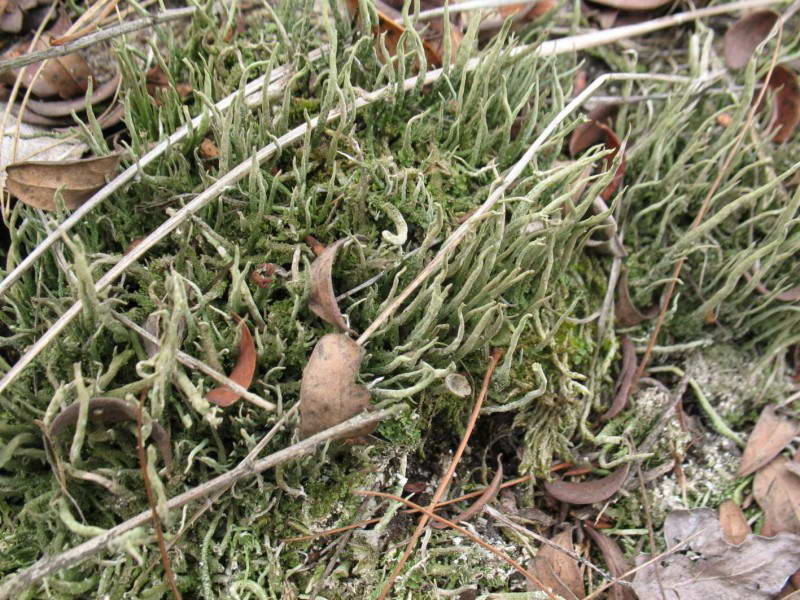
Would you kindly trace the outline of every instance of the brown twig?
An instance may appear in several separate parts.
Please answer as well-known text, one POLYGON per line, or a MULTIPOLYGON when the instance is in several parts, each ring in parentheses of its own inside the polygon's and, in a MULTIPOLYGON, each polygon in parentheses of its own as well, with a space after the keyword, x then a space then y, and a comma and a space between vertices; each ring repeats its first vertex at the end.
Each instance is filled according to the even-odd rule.
MULTIPOLYGON (((746 134, 751 127, 756 113, 762 102, 769 86, 763 85, 756 100, 748 113, 746 121, 718 173, 690 227, 689 232, 693 231, 699 227, 710 207, 711 201, 731 166, 746 134)), ((666 291, 663 295, 659 313, 653 330, 633 381, 632 390, 636 388, 648 365, 659 334, 665 320, 671 298, 676 288, 686 257, 681 257, 676 263, 666 291)), ((776 64, 780 48, 783 28, 782 21, 779 21, 777 40, 765 81, 769 81, 776 64)))
POLYGON ((499 557, 513 567, 530 581, 541 588, 550 599, 554 600, 558 600, 539 579, 502 551, 489 544, 468 530, 432 512, 429 508, 423 507, 415 503, 392 494, 367 490, 354 492, 359 495, 375 496, 389 499, 400 502, 413 509, 423 513, 422 519, 432 519, 449 527, 473 541, 485 549, 499 557))
POLYGON ((137 447, 140 465, 145 489, 152 516, 152 522, 156 535, 162 562, 169 587, 177 600, 181 600, 182 596, 178 589, 167 550, 161 522, 156 509, 156 500, 147 471, 147 460, 145 452, 142 428, 142 423, 144 407, 144 402, 148 389, 143 389, 140 395, 139 402, 139 410, 137 414, 137 447))
POLYGON ((394 583, 414 549, 419 538, 428 522, 433 511, 446 491, 452 477, 469 440, 480 412, 481 407, 486 397, 493 373, 503 353, 502 349, 495 349, 492 353, 479 395, 475 402, 463 436, 446 472, 439 485, 424 515, 420 518, 417 527, 407 545, 406 550, 385 584, 377 600, 385 600, 394 583))

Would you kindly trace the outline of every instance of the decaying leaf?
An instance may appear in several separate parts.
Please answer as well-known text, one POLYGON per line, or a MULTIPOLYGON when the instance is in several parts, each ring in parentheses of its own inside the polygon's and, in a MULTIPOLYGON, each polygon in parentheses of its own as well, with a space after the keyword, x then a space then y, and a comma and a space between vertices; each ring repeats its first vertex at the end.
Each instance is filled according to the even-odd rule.
POLYGON ((800 536, 783 532, 772 539, 750 534, 740 545, 731 545, 725 541, 723 532, 715 511, 708 509, 696 509, 689 511, 674 511, 668 515, 664 524, 664 533, 668 549, 672 551, 653 563, 643 566, 650 558, 647 554, 637 557, 637 565, 643 567, 634 575, 633 588, 641 599, 659 599, 663 597, 684 600, 770 600, 780 592, 786 581, 800 566, 800 536))
POLYGON ((594 3, 624 11, 648 11, 656 9, 669 4, 673 2, 673 0, 592 0, 594 3))
MULTIPOLYGON (((498 456, 497 463, 498 463, 496 472, 490 484, 471 506, 450 519, 452 521, 456 523, 468 520, 479 513, 482 509, 496 497, 503 479, 503 468, 501 460, 503 456, 498 456)), ((448 526, 437 522, 430 524, 435 528, 443 529, 448 526)))
POLYGON ((796 421, 777 414, 774 406, 770 404, 764 407, 754 428, 749 438, 741 459, 738 475, 745 476, 753 473, 768 463, 779 454, 782 449, 796 436, 800 433, 800 424, 796 421))
MULTIPOLYGON (((300 390, 301 433, 304 438, 336 425, 362 412, 369 406, 370 394, 364 386, 354 383, 364 354, 364 349, 344 334, 327 334, 318 341, 303 372, 300 390)), ((350 435, 353 437, 368 435, 376 426, 370 425, 350 435)))
POLYGON ((620 326, 624 327, 628 327, 637 325, 643 321, 654 318, 659 313, 659 307, 657 304, 647 309, 643 312, 639 311, 634 305, 630 295, 627 269, 623 268, 617 284, 617 300, 615 310, 616 316, 620 326))
MULTIPOLYGON (((547 544, 543 544, 539 549, 531 564, 529 569, 540 581, 565 600, 581 600, 585 595, 583 578, 576 560, 567 554, 547 544)), ((572 538, 572 528, 555 535, 551 541, 556 545, 570 552, 575 553, 572 538)), ((540 588, 528 580, 527 584, 529 591, 536 591, 540 588)))
POLYGON ((788 532, 800 535, 800 477, 792 472, 790 459, 781 455, 767 465, 757 472, 753 484, 753 494, 760 507, 764 510, 765 518, 761 531, 762 536, 772 536, 780 532, 788 532))
MULTIPOLYGON (((140 408, 121 399, 109 397, 98 397, 89 400, 88 415, 88 420, 94 422, 111 422, 132 421, 136 423, 140 408)), ((80 404, 76 402, 67 407, 56 416, 49 428, 49 436, 54 437, 65 431, 67 427, 75 426, 78 420, 80 408, 80 404)), ((171 468, 173 460, 169 433, 158 423, 154 421, 152 425, 152 436, 167 468, 171 468)))
MULTIPOLYGON (((248 327, 244 320, 234 315, 240 324, 241 334, 239 345, 239 354, 236 364, 228 377, 246 389, 250 387, 255 371, 257 354, 255 344, 248 327)), ((227 407, 234 403, 240 398, 239 394, 227 386, 220 386, 209 391, 207 397, 208 401, 223 407, 227 407)))
POLYGON ((609 409, 601 418, 601 420, 609 420, 617 416, 626 406, 631 390, 637 367, 636 349, 632 341, 629 336, 623 334, 622 339, 623 362, 619 378, 616 395, 609 409))
POLYGON ((761 10, 749 14, 741 18, 729 28, 724 37, 724 55, 727 65, 733 69, 740 69, 746 66, 758 45, 764 40, 777 21, 779 15, 770 10, 761 10))
POLYGON ((311 293, 309 301, 309 307, 317 316, 334 325, 343 331, 350 331, 338 306, 332 280, 332 268, 339 248, 348 242, 348 239, 342 239, 324 248, 318 255, 312 264, 310 276, 311 282, 311 293))
MULTIPOLYGON (((577 125, 570 139, 569 146, 570 156, 574 157, 581 152, 597 144, 602 144, 613 151, 603 159, 606 167, 610 168, 621 149, 621 143, 618 137, 606 124, 593 120, 577 125)), ((612 180, 601 193, 603 200, 608 201, 620 186, 622 182, 626 168, 626 160, 624 154, 612 180)))
MULTIPOLYGON (((791 137, 800 121, 800 86, 797 75, 792 69, 785 65, 776 65, 765 84, 774 92, 773 111, 768 128, 775 131, 772 140, 777 143, 784 143, 791 137)), ((758 106, 759 111, 762 105, 758 106)))
MULTIPOLYGON (((609 572, 615 577, 620 578, 632 568, 616 541, 612 538, 604 535, 585 522, 583 528, 600 550, 602 554, 609 572)), ((610 600, 636 600, 636 596, 629 587, 615 583, 611 588, 610 593, 610 600)))
POLYGON ((751 528, 741 508, 733 500, 726 500, 719 506, 719 519, 725 541, 730 544, 737 545, 742 543, 752 532, 751 528))
MULTIPOLYGON (((156 65, 147 71, 145 75, 145 82, 148 93, 157 103, 160 103, 159 94, 169 89, 171 84, 169 78, 160 65, 156 65)), ((176 82, 175 89, 181 99, 185 100, 191 95, 193 88, 191 84, 183 82, 176 82)))
POLYGON ((629 472, 630 464, 626 463, 611 474, 603 478, 578 482, 557 481, 544 483, 545 490, 556 499, 573 504, 585 505, 604 501, 614 495, 624 484, 629 472))
POLYGON ((117 153, 109 156, 52 162, 48 161, 31 161, 19 162, 9 165, 6 170, 7 176, 7 186, 12 194, 28 205, 45 210, 56 210, 56 192, 60 189, 66 208, 75 209, 106 183, 106 179, 118 169, 121 156, 117 153))
POLYGON ((118 72, 114 77, 94 89, 91 97, 87 98, 81 97, 58 101, 47 101, 29 100, 26 107, 37 115, 48 117, 65 117, 70 115, 74 112, 82 112, 89 106, 105 101, 115 94, 119 87, 121 76, 118 72))
POLYGON ((514 4, 496 7, 498 11, 503 17, 511 16, 526 21, 532 21, 552 10, 556 5, 555 0, 540 0, 534 4, 526 3, 514 4))

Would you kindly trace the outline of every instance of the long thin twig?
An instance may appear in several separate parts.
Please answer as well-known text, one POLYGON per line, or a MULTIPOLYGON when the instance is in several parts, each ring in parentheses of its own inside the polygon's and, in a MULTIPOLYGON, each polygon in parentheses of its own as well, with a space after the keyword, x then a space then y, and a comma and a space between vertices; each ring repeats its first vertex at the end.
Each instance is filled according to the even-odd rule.
MULTIPOLYGON (((712 198, 716 193, 738 154, 739 149, 748 131, 752 126, 755 115, 762 103, 769 86, 763 85, 747 116, 746 120, 717 175, 707 193, 690 227, 689 232, 696 230, 702 223, 710 207, 712 198)), ((675 265, 666 290, 663 294, 659 312, 645 352, 640 362, 633 380, 632 389, 636 388, 649 363, 660 332, 666 318, 670 303, 687 257, 685 256, 678 259, 675 265)), ((777 24, 777 41, 768 71, 765 77, 765 81, 769 81, 777 61, 781 43, 783 21, 779 20, 777 24)))
MULTIPOLYGON (((182 208, 149 235, 96 283, 95 289, 98 293, 104 290, 132 264, 182 223, 230 186, 249 174, 254 162, 259 165, 276 153, 278 149, 303 138, 309 128, 316 128, 319 123, 319 116, 303 124, 260 150, 252 157, 241 163, 182 208)), ((538 56, 551 56, 605 44, 688 22, 703 17, 778 3, 783 0, 745 0, 719 6, 682 13, 636 25, 622 27, 543 43, 537 47, 520 46, 510 52, 511 57, 533 52, 538 56)), ((602 75, 572 101, 545 129, 542 134, 495 191, 477 211, 483 214, 495 204, 513 180, 518 177, 544 142, 569 114, 575 110, 599 87, 608 81, 642 79, 686 82, 688 78, 636 74, 602 75)), ((433 260, 359 338, 358 343, 363 344, 378 328, 423 281, 439 267, 449 251, 455 248, 476 220, 474 215, 452 234, 443 248, 433 260)), ((0 380, 0 393, 4 391, 22 372, 66 327, 82 311, 82 302, 78 300, 35 342, 0 380)), ((96 194, 56 230, 59 234, 75 224, 85 214, 128 180, 120 181, 121 175, 113 181, 120 182, 110 191, 108 186, 96 194)), ((398 91, 396 84, 390 84, 376 91, 357 98, 352 109, 356 110, 390 96, 398 91)), ((405 80, 401 87, 408 91, 420 85, 429 85, 443 76, 444 70, 440 68, 405 80)), ((482 58, 476 57, 467 62, 465 69, 473 70, 481 64, 482 58)), ((336 119, 343 114, 342 108, 328 112, 326 122, 336 119)), ((132 177, 136 170, 135 165, 125 171, 132 177)), ((5 279, 0 285, 0 296, 4 290, 5 279)))
POLYGON ((545 584, 506 554, 466 529, 436 514, 429 508, 423 507, 413 502, 392 494, 367 490, 363 490, 354 492, 359 495, 382 497, 403 503, 410 508, 423 513, 423 518, 428 519, 432 519, 449 527, 473 541, 490 552, 494 554, 509 564, 533 583, 542 589, 547 596, 553 600, 559 600, 545 584))
POLYGON ((142 423, 144 401, 147 391, 143 390, 140 396, 139 407, 137 414, 137 450, 146 494, 152 517, 153 526, 155 530, 162 562, 167 580, 174 597, 178 600, 183 599, 178 589, 167 550, 160 518, 157 511, 155 495, 153 491, 147 468, 147 459, 144 446, 142 423))
POLYGON ((198 8, 195 7, 184 7, 186 8, 170 9, 148 17, 124 23, 94 32, 79 39, 60 46, 53 46, 45 50, 25 54, 16 58, 0 61, 0 72, 22 67, 48 59, 64 56, 89 47, 103 41, 159 24, 192 16, 198 8))
MULTIPOLYGON (((343 437, 368 425, 375 424, 408 409, 407 405, 400 403, 384 409, 358 415, 342 423, 256 461, 249 460, 249 455, 233 469, 179 495, 170 499, 166 504, 167 510, 173 510, 227 488, 238 481, 276 466, 312 453, 321 444, 337 438, 343 437)), ((124 533, 149 522, 152 514, 149 509, 95 537, 58 555, 45 557, 5 581, 0 587, 0 600, 15 598, 20 592, 45 577, 62 569, 70 567, 103 550, 124 533)))
POLYGON ((402 556, 384 585, 378 600, 384 600, 391 590, 394 583, 414 549, 418 540, 440 500, 444 495, 455 472, 457 466, 466 447, 480 413, 480 409, 486 397, 493 373, 503 353, 501 349, 495 349, 492 353, 484 378, 481 390, 475 402, 464 433, 457 449, 451 460, 447 470, 441 480, 427 510, 419 520, 416 528, 412 536, 409 540, 402 556))

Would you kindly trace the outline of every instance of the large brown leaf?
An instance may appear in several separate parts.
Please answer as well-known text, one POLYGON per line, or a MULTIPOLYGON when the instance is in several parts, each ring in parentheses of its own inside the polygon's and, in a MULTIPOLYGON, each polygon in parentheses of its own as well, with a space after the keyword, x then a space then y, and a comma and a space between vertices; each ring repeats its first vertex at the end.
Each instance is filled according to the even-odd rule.
MULTIPOLYGON (((547 544, 541 546, 532 562, 529 571, 554 592, 566 600, 580 600, 585 594, 583 579, 576 560, 570 556, 547 544)), ((556 545, 568 551, 575 553, 572 538, 572 528, 562 532, 553 537, 551 541, 556 545)), ((539 587, 528 581, 527 583, 529 591, 538 591, 539 587)))
MULTIPOLYGON (((111 422, 132 421, 136 423, 140 408, 121 399, 109 397, 98 397, 89 400, 88 413, 88 420, 92 422, 111 422)), ((57 415, 49 427, 49 436, 54 437, 65 431, 67 427, 75 426, 78 420, 80 408, 80 404, 76 402, 66 408, 57 415)), ((171 467, 173 460, 169 433, 155 420, 152 424, 152 436, 167 468, 171 467)))
MULTIPOLYGON (((354 381, 359 371, 364 352, 363 348, 343 334, 327 334, 321 338, 315 347, 303 372, 300 390, 301 433, 304 438, 336 425, 360 413, 369 406, 370 395, 368 390, 354 381)), ((350 436, 357 437, 369 434, 376 426, 370 425, 350 436)))
POLYGON ((640 599, 709 600, 772 600, 782 589, 786 581, 800 566, 800 536, 783 532, 772 539, 749 534, 740 545, 727 544, 715 511, 708 509, 697 509, 689 511, 675 511, 668 515, 664 524, 664 535, 669 553, 645 566, 650 557, 645 555, 637 557, 637 565, 642 567, 635 575, 633 587, 640 599))
POLYGON ((546 491, 558 500, 569 503, 582 505, 605 501, 616 493, 624 484, 629 472, 630 465, 628 462, 609 475, 603 478, 578 482, 557 481, 551 482, 545 482, 544 486, 546 491))
POLYGON ((29 161, 10 164, 7 168, 7 186, 12 194, 28 205, 45 210, 56 210, 55 198, 57 190, 61 189, 65 206, 70 210, 78 207, 106 183, 106 179, 118 169, 120 158, 119 153, 103 157, 52 162, 48 161, 29 161))
MULTIPOLYGON (((255 345, 249 329, 245 321, 236 316, 236 320, 240 323, 241 335, 239 346, 239 354, 236 364, 228 377, 246 389, 250 386, 255 372, 257 354, 255 345)), ((227 386, 220 386, 209 391, 207 397, 208 401, 223 407, 230 406, 240 398, 240 394, 227 386)))
POLYGON ((332 280, 332 268, 338 251, 348 240, 342 239, 324 248, 312 263, 310 276, 311 282, 311 293, 309 301, 309 307, 317 316, 334 325, 343 331, 349 330, 337 302, 332 280))
MULTIPOLYGON (((609 572, 616 578, 620 578, 631 569, 631 565, 624 555, 616 541, 612 538, 604 535, 587 523, 584 523, 584 529, 592 540, 599 548, 605 560, 609 572)), ((611 588, 610 593, 610 600, 636 600, 636 596, 630 588, 626 586, 618 584, 614 584, 611 588)))
POLYGON ((792 472, 790 459, 781 455, 757 472, 753 484, 753 495, 765 513, 765 519, 760 533, 765 536, 772 536, 780 532, 787 532, 800 534, 800 476, 792 472))
POLYGON ((724 38, 724 55, 727 65, 734 69, 740 69, 746 66, 756 48, 766 37, 779 18, 777 13, 770 10, 761 10, 742 17, 726 31, 724 38))
POLYGON ((766 405, 762 410, 761 414, 749 438, 742 456, 738 472, 739 476, 746 476, 756 471, 776 457, 791 440, 800 433, 800 422, 778 415, 773 405, 766 405))

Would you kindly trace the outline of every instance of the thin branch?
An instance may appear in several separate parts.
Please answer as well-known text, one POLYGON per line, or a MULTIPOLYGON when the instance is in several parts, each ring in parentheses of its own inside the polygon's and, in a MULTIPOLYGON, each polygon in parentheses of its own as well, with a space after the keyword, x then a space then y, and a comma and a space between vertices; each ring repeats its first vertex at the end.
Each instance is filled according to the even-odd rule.
POLYGON ((404 553, 384 585, 378 600, 384 600, 390 592, 394 583, 414 549, 418 540, 440 500, 444 495, 455 472, 457 466, 466 447, 480 413, 480 409, 487 395, 490 382, 496 367, 503 353, 501 349, 495 349, 492 353, 484 378, 481 390, 475 402, 464 433, 457 449, 451 460, 447 470, 441 480, 425 513, 419 520, 416 528, 406 547, 404 553))
POLYGON ((156 499, 147 470, 147 460, 145 450, 142 430, 143 404, 148 390, 143 390, 140 396, 139 407, 137 414, 137 450, 146 494, 150 508, 154 530, 155 530, 162 562, 167 580, 174 597, 178 600, 182 600, 181 594, 177 587, 174 575, 167 550, 161 522, 156 509, 156 499))
POLYGON ((59 46, 54 46, 42 51, 28 53, 16 58, 0 61, 0 72, 22 67, 48 59, 64 56, 89 47, 100 42, 162 23, 192 16, 197 9, 196 7, 185 7, 187 8, 172 9, 141 19, 124 23, 100 30, 69 43, 59 46))
MULTIPOLYGON (((249 455, 232 470, 225 473, 171 499, 167 503, 167 510, 173 510, 227 488, 242 479, 284 463, 311 454, 320 445, 336 438, 343 437, 368 425, 375 424, 409 408, 404 404, 397 404, 388 408, 358 415, 336 426, 323 431, 295 444, 256 461, 249 460, 249 455)), ((8 600, 43 578, 65 568, 70 567, 96 554, 106 548, 122 534, 135 528, 147 524, 151 519, 151 513, 149 509, 83 543, 55 556, 46 556, 5 581, 0 587, 0 600, 8 600)))

